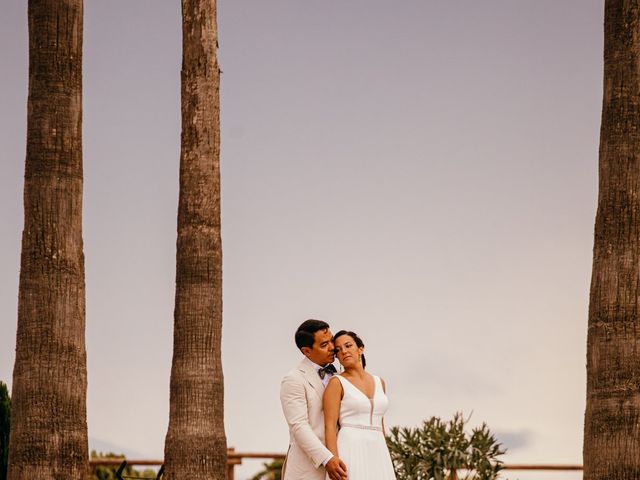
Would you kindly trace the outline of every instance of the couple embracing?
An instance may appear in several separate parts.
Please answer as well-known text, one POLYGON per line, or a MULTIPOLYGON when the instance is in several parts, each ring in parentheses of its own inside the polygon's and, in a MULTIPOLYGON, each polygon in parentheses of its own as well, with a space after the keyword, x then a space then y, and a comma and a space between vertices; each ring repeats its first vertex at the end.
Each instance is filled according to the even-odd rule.
POLYGON ((295 334, 295 344, 304 356, 300 364, 282 379, 280 398, 283 411, 289 427, 290 443, 283 469, 282 480, 395 480, 395 475, 385 440, 383 418, 388 406, 384 380, 365 371, 364 342, 353 332, 342 330, 333 335, 328 324, 319 320, 307 320, 300 325, 295 334), (333 364, 336 356, 344 371, 338 375, 333 364))

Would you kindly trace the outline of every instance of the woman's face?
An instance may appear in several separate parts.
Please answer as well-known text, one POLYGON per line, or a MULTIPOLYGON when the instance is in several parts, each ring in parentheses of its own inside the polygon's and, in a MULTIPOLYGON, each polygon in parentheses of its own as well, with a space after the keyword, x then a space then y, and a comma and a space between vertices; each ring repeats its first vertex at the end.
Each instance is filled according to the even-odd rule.
POLYGON ((337 356, 340 363, 346 368, 358 364, 360 360, 360 356, 363 352, 365 348, 358 347, 354 339, 349 335, 346 334, 339 337, 335 340, 335 347, 337 356))

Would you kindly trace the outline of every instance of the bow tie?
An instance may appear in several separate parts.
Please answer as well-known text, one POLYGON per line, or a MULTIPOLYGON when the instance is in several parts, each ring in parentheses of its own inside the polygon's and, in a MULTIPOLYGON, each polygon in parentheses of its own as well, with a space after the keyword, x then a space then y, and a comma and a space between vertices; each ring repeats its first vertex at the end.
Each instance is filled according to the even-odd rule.
POLYGON ((333 364, 328 364, 328 365, 318 370, 318 374, 322 380, 323 379, 324 379, 327 374, 336 374, 336 369, 333 364))

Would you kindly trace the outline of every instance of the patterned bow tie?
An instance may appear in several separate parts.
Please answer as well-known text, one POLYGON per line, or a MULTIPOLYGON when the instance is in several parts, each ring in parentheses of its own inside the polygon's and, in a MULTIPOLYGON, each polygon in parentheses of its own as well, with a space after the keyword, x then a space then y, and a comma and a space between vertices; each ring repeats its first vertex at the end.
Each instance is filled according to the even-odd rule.
POLYGON ((328 364, 328 365, 318 370, 318 374, 322 380, 323 379, 324 379, 327 374, 334 374, 336 373, 336 369, 333 364, 328 364))

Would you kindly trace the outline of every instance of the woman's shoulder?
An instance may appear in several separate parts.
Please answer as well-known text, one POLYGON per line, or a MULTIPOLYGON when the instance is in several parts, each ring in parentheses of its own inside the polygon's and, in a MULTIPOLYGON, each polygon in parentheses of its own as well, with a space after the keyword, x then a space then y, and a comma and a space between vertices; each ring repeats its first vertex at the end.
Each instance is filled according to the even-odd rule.
POLYGON ((344 375, 338 374, 334 374, 330 379, 328 383, 327 382, 327 387, 330 385, 343 385, 346 381, 348 384, 348 379, 343 376, 344 375))
POLYGON ((341 382, 342 382, 338 375, 333 375, 329 380, 325 388, 324 393, 324 397, 334 395, 339 393, 341 397, 343 392, 344 388, 341 382))

